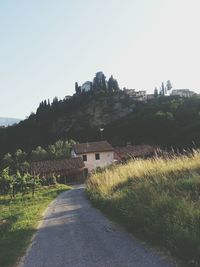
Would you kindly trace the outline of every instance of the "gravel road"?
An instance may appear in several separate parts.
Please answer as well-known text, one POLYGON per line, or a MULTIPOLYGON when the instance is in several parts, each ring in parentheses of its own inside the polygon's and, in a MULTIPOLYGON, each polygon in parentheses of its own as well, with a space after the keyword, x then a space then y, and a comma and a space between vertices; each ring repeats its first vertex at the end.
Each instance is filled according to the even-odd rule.
POLYGON ((115 225, 114 225, 96 209, 91 207, 90 203, 86 200, 83 186, 78 186, 72 190, 62 193, 49 207, 45 214, 44 219, 35 236, 32 243, 27 251, 26 255, 22 260, 18 267, 174 267, 176 265, 167 259, 138 241, 130 234, 125 232, 115 225))

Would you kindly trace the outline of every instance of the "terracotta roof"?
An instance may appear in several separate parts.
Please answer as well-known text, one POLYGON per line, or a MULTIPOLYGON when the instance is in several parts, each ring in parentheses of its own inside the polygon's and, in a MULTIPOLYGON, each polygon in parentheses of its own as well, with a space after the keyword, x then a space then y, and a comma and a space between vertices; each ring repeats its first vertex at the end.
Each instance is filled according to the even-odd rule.
POLYGON ((157 151, 157 147, 152 146, 148 145, 128 145, 125 147, 116 147, 114 151, 114 158, 119 161, 127 160, 128 159, 138 157, 145 157, 153 155, 157 151))
POLYGON ((106 141, 100 141, 98 142, 92 142, 76 144, 73 147, 74 150, 76 154, 80 154, 96 152, 101 152, 112 151, 114 150, 112 146, 106 141))
POLYGON ((82 159, 83 158, 76 157, 78 158, 67 159, 57 160, 53 160, 36 162, 32 162, 30 168, 32 173, 40 174, 41 173, 50 173, 66 171, 75 171, 80 169, 84 167, 84 163, 82 159))

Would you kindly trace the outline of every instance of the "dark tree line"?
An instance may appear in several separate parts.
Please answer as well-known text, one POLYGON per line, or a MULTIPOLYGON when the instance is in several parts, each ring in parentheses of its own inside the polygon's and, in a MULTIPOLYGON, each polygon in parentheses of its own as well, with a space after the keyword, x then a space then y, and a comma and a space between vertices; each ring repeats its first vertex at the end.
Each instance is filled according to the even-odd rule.
POLYGON ((59 140, 53 144, 51 144, 46 148, 44 148, 40 146, 38 146, 29 153, 26 152, 19 149, 16 150, 15 153, 6 153, 3 158, 1 162, 0 169, 2 170, 8 167, 11 174, 15 174, 18 172, 22 174, 29 172, 30 166, 30 162, 39 161, 51 160, 66 159, 71 157, 71 151, 72 147, 75 143, 75 141, 71 140, 59 140))
MULTIPOLYGON (((60 139, 66 140, 73 139, 80 142, 95 141, 99 140, 99 129, 92 126, 90 122, 93 118, 93 114, 86 116, 84 112, 91 105, 91 101, 95 99, 96 107, 101 110, 102 105, 102 101, 106 100, 108 108, 104 109, 108 118, 113 116, 111 107, 113 102, 117 99, 122 99, 123 105, 130 106, 131 99, 125 97, 125 93, 121 90, 116 91, 104 90, 92 90, 81 94, 75 94, 70 98, 67 97, 61 100, 55 97, 51 104, 49 100, 41 102, 36 112, 31 114, 28 118, 16 125, 4 128, 0 128, 0 162, 6 153, 14 154, 18 148, 31 155, 32 150, 36 150, 37 147, 47 148, 49 144, 53 144, 60 139)), ((199 134, 200 130, 199 122, 200 120, 200 100, 198 96, 186 98, 171 96, 164 97, 157 92, 158 97, 151 101, 145 104, 141 103, 132 103, 132 108, 130 108, 130 114, 121 119, 117 119, 104 127, 104 138, 116 145, 120 145, 130 141, 134 144, 149 143, 164 146, 185 147, 195 145, 200 148, 199 134)), ((113 83, 108 81, 107 85, 112 86, 113 83)), ((119 107, 119 118, 122 111, 119 107)), ((164 87, 168 86, 164 84, 164 87)))

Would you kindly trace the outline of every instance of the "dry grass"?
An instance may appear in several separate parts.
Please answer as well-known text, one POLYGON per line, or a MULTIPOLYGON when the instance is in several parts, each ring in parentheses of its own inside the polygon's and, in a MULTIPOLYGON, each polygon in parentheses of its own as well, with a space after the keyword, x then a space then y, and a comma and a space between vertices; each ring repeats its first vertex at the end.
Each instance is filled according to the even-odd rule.
POLYGON ((194 151, 190 155, 172 156, 166 158, 140 159, 130 161, 127 164, 114 166, 102 172, 96 173, 87 181, 87 191, 90 198, 94 204, 113 215, 119 221, 130 230, 142 238, 146 239, 155 244, 166 247, 173 254, 185 260, 188 265, 200 266, 200 167, 200 151, 194 151))

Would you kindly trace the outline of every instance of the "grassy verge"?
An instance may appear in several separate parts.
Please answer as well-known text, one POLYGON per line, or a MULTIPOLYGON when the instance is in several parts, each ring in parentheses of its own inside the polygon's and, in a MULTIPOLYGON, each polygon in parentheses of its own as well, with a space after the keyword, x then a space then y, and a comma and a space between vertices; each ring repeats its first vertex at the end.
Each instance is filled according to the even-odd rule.
POLYGON ((148 240, 150 243, 164 247, 174 255, 185 261, 188 266, 200 266, 200 152, 198 151, 189 156, 174 157, 163 159, 158 158, 145 160, 136 160, 120 166, 115 166, 101 173, 94 174, 87 182, 87 188, 88 196, 95 205, 116 219, 128 229, 142 239, 148 240))
POLYGON ((46 187, 41 187, 36 190, 34 197, 27 195, 22 198, 20 194, 14 199, 10 201, 10 197, 4 197, 0 196, 0 267, 6 267, 13 266, 24 252, 26 247, 30 241, 30 239, 35 231, 39 220, 42 218, 42 213, 51 201, 60 193, 71 188, 65 185, 64 185, 58 185, 54 186, 46 187))

